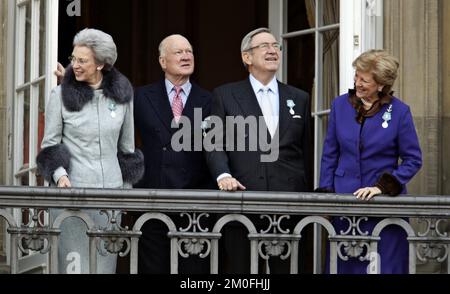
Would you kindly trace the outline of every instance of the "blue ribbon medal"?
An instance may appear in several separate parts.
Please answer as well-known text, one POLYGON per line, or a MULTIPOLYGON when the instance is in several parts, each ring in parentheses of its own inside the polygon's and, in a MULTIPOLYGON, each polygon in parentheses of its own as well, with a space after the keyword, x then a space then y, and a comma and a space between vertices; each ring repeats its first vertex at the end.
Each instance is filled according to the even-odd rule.
POLYGON ((392 103, 387 110, 383 115, 382 118, 385 121, 382 123, 382 127, 385 129, 387 129, 389 126, 389 122, 391 121, 392 117, 392 103))

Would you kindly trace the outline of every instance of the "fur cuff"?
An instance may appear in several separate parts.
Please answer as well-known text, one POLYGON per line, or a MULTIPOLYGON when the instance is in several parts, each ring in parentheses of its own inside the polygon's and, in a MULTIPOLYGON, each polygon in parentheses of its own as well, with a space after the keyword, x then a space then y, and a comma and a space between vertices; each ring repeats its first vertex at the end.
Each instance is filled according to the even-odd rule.
POLYGON ((118 156, 119 164, 121 169, 123 181, 126 183, 136 184, 144 175, 144 157, 142 152, 137 148, 134 153, 125 154, 125 153, 119 151, 118 156))
POLYGON ((397 178, 392 175, 388 173, 384 173, 380 178, 375 186, 379 188, 382 192, 382 194, 386 194, 392 196, 396 196, 400 194, 403 188, 401 184, 397 179, 397 178))
POLYGON ((71 155, 67 147, 63 144, 59 144, 42 149, 36 158, 38 173, 44 177, 49 183, 53 181, 52 177, 54 172, 60 167, 63 167, 68 173, 70 169, 70 161, 71 155))

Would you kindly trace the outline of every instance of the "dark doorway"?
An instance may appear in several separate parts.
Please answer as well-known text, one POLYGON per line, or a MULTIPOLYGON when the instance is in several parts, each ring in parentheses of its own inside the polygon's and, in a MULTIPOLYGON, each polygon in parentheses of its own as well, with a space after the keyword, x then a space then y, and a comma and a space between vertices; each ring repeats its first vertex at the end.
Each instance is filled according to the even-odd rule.
POLYGON ((203 87, 210 90, 222 84, 246 78, 247 73, 242 65, 240 54, 240 42, 246 33, 258 27, 268 27, 268 0, 230 0, 226 1, 200 0, 81 0, 81 16, 69 17, 66 12, 67 5, 72 1, 60 0, 59 24, 59 55, 58 60, 65 65, 72 49, 72 41, 74 34, 85 27, 96 28, 111 34, 117 44, 119 55, 116 67, 130 79, 134 86, 139 86, 152 83, 163 77, 158 61, 158 46, 161 40, 168 35, 175 33, 179 33, 187 37, 193 46, 196 60, 196 69, 192 78, 203 87))

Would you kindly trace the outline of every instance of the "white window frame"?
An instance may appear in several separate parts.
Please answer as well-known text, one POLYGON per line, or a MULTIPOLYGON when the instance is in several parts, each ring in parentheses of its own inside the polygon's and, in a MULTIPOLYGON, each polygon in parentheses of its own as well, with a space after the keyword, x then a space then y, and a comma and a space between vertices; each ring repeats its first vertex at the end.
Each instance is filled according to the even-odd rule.
POLYGON ((48 97, 51 89, 56 85, 56 78, 53 74, 53 70, 56 68, 57 56, 58 9, 58 0, 10 0, 10 4, 15 8, 15 36, 14 41, 16 50, 14 60, 15 60, 14 67, 14 128, 13 143, 14 147, 13 172, 14 176, 13 181, 13 185, 20 185, 21 176, 28 174, 29 186, 36 186, 36 164, 35 160, 38 150, 38 120, 39 94, 39 83, 45 80, 45 102, 48 101, 48 97), (24 126, 23 124, 24 94, 28 89, 30 97, 29 152, 29 168, 20 170, 23 164, 23 132, 24 126), (40 59, 39 45, 40 29, 45 29, 40 27, 40 1, 46 1, 46 23, 45 27, 46 35, 46 59, 42 61, 40 59), (25 56, 25 30, 26 4, 31 2, 31 42, 30 40, 31 49, 30 56, 25 56), (30 68, 28 82, 24 83, 25 79, 24 65, 27 58, 29 58, 30 68), (40 62, 45 62, 45 73, 39 76, 39 68, 40 62))
POLYGON ((348 89, 353 87, 353 83, 354 71, 352 65, 353 60, 357 58, 362 53, 370 49, 383 49, 383 0, 341 0, 340 11, 341 32, 340 35, 340 92, 345 93, 348 89))
MULTIPOLYGON (((330 113, 324 104, 322 89, 322 82, 323 62, 322 58, 323 54, 323 33, 330 31, 339 30, 340 24, 323 25, 323 0, 316 0, 318 5, 316 5, 315 18, 316 22, 314 28, 296 31, 287 32, 287 0, 275 1, 277 0, 270 0, 269 5, 278 6, 277 11, 277 15, 282 14, 282 21, 278 21, 275 16, 270 15, 269 20, 274 22, 268 24, 269 26, 274 25, 279 36, 283 41, 285 46, 288 39, 300 36, 314 34, 315 44, 315 84, 313 96, 315 100, 312 104, 316 107, 312 111, 312 116, 315 121, 314 140, 315 140, 314 161, 314 186, 317 187, 320 173, 320 161, 322 150, 322 144, 324 136, 323 131, 323 118, 330 113)), ((278 77, 285 83, 287 80, 287 70, 288 58, 287 50, 283 50, 283 63, 282 70, 278 77)))
MULTIPOLYGON (((7 92, 9 97, 8 104, 9 114, 8 159, 8 169, 9 173, 8 184, 21 185, 21 177, 28 176, 30 186, 36 186, 36 164, 35 160, 38 150, 38 129, 39 99, 44 97, 39 97, 39 84, 44 81, 45 105, 47 102, 52 88, 56 86, 56 78, 53 73, 57 63, 58 25, 58 0, 8 0, 8 72, 13 73, 9 75, 7 92), (21 170, 23 166, 24 128, 24 92, 29 90, 30 100, 29 148, 29 167, 21 170), (45 60, 40 60, 40 30, 45 30, 45 60), (26 56, 25 48, 26 40, 26 21, 30 21, 30 55, 26 56), (45 1, 45 28, 40 27, 41 9, 41 1, 45 1), (24 69, 27 59, 30 66, 28 82, 25 82, 25 73, 24 69), (31 19, 26 20, 26 6, 30 2, 30 13, 31 19), (44 62, 44 74, 40 75, 39 71, 41 62, 44 62)), ((48 272, 47 263, 49 256, 37 253, 19 259, 19 272, 25 272, 39 267, 48 272)), ((16 209, 12 212, 18 224, 22 222, 22 210, 16 209)), ((10 262, 10 244, 9 235, 6 235, 7 257, 8 265, 10 262)))

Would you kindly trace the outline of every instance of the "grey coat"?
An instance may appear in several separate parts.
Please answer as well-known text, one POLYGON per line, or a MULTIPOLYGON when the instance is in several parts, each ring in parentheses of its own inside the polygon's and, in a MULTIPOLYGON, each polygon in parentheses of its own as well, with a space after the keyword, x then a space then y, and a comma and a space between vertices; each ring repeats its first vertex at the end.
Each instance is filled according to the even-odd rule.
MULTIPOLYGON (((94 90, 85 83, 77 82, 70 67, 66 71, 66 75, 61 85, 52 90, 46 109, 44 138, 41 145, 42 149, 37 158, 38 171, 54 186, 62 175, 68 175, 73 187, 90 188, 120 188, 137 182, 143 175, 144 171, 143 156, 141 150, 135 150, 134 141, 133 102, 132 103, 133 92, 130 82, 114 68, 108 72, 104 72, 103 82, 99 90, 94 90)), ((86 234, 86 225, 78 218, 68 218, 62 223, 59 239, 58 261, 59 273, 89 273, 89 263, 88 238, 86 234)), ((115 273, 117 254, 104 256, 97 254, 98 263, 97 268, 99 273, 115 273)), ((85 211, 92 219, 97 227, 108 227, 108 219, 95 211, 85 211)), ((52 218, 60 214, 63 210, 51 210, 50 214, 52 218)))
POLYGON ((92 90, 87 84, 78 82, 74 78, 72 69, 68 67, 66 76, 61 86, 56 87, 52 92, 46 108, 44 138, 41 145, 42 150, 37 158, 38 169, 47 181, 55 183, 60 176, 67 173, 73 187, 96 188, 120 188, 125 183, 133 184, 141 178, 144 170, 142 153, 137 149, 135 153, 134 141, 133 104, 132 100, 133 94, 132 87, 128 80, 115 69, 104 74, 103 82, 100 90, 92 90))

